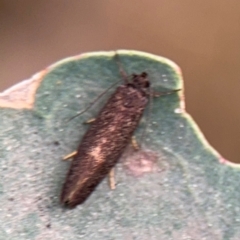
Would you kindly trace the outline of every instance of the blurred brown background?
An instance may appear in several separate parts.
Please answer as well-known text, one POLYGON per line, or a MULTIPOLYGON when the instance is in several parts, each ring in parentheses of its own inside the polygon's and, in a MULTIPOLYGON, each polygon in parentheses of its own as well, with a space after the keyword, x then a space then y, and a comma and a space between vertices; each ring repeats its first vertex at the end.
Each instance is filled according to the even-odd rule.
POLYGON ((180 66, 184 74, 187 110, 194 118, 211 144, 226 158, 232 161, 240 162, 240 148, 237 141, 240 136, 240 116, 238 107, 240 83, 240 52, 239 48, 240 40, 240 1, 229 0, 195 1, 190 0, 178 1, 150 0, 133 1, 127 0, 116 1, 110 0, 44 0, 38 1, 26 0, 18 1, 0 0, 0 52, 1 56, 0 73, 0 92, 17 82, 27 78, 54 62, 66 57, 88 51, 120 49, 132 49, 145 51, 170 58, 180 66))

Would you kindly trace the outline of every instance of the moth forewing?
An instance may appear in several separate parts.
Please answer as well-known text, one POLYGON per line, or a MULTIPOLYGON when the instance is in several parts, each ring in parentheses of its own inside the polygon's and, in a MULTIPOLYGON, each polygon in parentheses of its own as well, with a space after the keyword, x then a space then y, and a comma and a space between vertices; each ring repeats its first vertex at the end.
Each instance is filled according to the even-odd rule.
POLYGON ((115 165, 129 142, 134 132, 138 125, 145 108, 146 108, 150 95, 149 86, 150 88, 150 83, 145 72, 139 75, 134 74, 131 79, 118 87, 109 99, 97 116, 95 121, 89 126, 89 128, 83 137, 79 146, 77 153, 72 162, 63 187, 61 197, 61 202, 69 207, 73 207, 84 202, 115 165))

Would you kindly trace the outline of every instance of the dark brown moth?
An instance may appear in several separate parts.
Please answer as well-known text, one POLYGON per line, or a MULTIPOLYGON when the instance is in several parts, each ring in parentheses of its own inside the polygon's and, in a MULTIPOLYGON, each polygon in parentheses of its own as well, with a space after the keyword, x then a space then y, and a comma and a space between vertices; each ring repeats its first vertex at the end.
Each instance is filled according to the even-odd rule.
POLYGON ((63 187, 61 195, 61 202, 65 205, 71 208, 83 203, 98 185, 106 176, 115 165, 129 142, 135 130, 148 103, 151 94, 150 91, 150 82, 147 77, 147 73, 144 72, 138 75, 133 74, 130 80, 125 79, 125 83, 117 87, 115 91, 97 116, 96 120, 89 126, 89 128, 83 137, 76 154, 72 162, 63 187))

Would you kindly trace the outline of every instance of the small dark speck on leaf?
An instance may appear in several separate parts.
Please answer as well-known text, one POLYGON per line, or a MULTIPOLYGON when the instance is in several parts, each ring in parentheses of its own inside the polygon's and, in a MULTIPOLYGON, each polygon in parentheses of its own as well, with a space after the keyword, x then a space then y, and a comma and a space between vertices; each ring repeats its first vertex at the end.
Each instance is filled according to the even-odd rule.
POLYGON ((55 141, 52 143, 56 146, 59 146, 61 144, 57 141, 55 141))
POLYGON ((49 222, 46 226, 47 228, 51 228, 51 224, 49 222))

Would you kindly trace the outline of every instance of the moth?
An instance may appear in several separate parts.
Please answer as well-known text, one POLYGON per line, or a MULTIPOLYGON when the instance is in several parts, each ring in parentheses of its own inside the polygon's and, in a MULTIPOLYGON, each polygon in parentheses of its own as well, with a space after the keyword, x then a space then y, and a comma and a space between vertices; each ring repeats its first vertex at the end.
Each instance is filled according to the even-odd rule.
MULTIPOLYGON (((77 153, 73 159, 64 184, 61 195, 61 203, 71 208, 83 203, 117 163, 124 150, 130 141, 133 134, 137 127, 151 96, 150 83, 147 72, 143 72, 140 74, 132 74, 131 78, 124 77, 124 84, 118 86, 114 92, 100 111, 95 120, 89 127, 82 139, 77 151, 77 153)), ((175 92, 176 90, 167 93, 175 92)))

